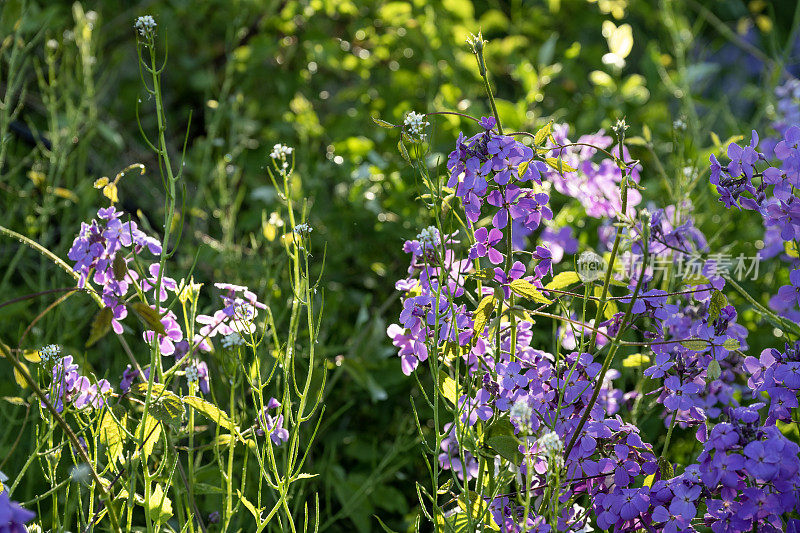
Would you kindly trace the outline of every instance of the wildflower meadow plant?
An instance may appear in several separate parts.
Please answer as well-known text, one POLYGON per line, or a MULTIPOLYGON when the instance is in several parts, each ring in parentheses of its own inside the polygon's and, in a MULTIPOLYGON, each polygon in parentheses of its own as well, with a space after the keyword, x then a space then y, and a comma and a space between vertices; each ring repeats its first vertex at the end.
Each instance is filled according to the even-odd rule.
MULTIPOLYGON (((550 122, 534 133, 503 131, 484 61, 485 42, 480 35, 469 40, 495 116, 475 118, 471 132, 459 134, 441 177, 428 163, 425 114, 410 113, 402 126, 400 149, 428 189, 425 197, 435 223, 402 246, 410 258, 408 276, 395 283, 404 300, 398 321, 386 330, 402 361, 402 371, 423 383, 420 375, 429 374, 434 386, 421 397, 433 411, 433 434, 423 430, 426 421, 417 419, 431 479, 417 485, 422 513, 438 530, 469 531, 628 531, 793 531, 800 526, 800 446, 782 430, 797 422, 800 387, 800 331, 796 323, 800 277, 794 269, 766 309, 746 293, 694 223, 692 201, 644 208, 640 178, 645 169, 626 147, 627 123, 619 120, 610 135, 602 131, 569 141, 567 125, 550 122), (570 246, 569 254, 581 252, 571 268, 554 222, 560 214, 553 208, 573 199, 585 216, 601 220, 597 240, 570 246), (748 332, 725 295, 729 290, 743 297, 777 328, 783 342, 758 356, 748 355, 748 332), (637 424, 648 402, 662 419, 662 445, 647 442, 637 424), (693 432, 696 446, 677 464, 668 456, 675 427, 693 432), (625 388, 618 367, 640 368, 634 388, 625 388), (703 259, 693 271, 680 270, 689 258, 703 259)), ((759 137, 754 131, 749 145, 729 144, 724 165, 712 154, 708 178, 727 208, 758 211, 766 228, 778 227, 792 265, 797 258, 800 125, 778 124, 780 138, 769 155, 758 151, 759 137)))
POLYGON ((148 101, 154 104, 155 136, 140 131, 156 157, 165 189, 163 234, 158 236, 119 207, 118 182, 132 168, 145 173, 144 165, 131 165, 112 180, 103 177, 94 184, 109 204, 98 209, 95 217, 81 224, 65 262, 34 241, 3 227, 3 231, 54 261, 74 278, 75 286, 60 292, 86 294, 98 308, 83 352, 54 344, 27 350, 0 344, 3 357, 12 362, 18 384, 35 392, 39 415, 35 424, 36 448, 27 464, 19 465, 0 489, 0 531, 23 532, 30 521, 42 530, 206 531, 209 523, 225 529, 288 531, 307 530, 319 521, 318 501, 298 491, 295 485, 312 475, 303 472, 308 448, 317 429, 304 427, 319 419, 325 376, 314 355, 320 317, 316 309, 322 297, 311 274, 313 240, 306 204, 299 212, 288 187, 298 188, 290 147, 278 144, 268 158, 268 177, 277 189, 293 231, 274 244, 282 246, 290 269, 291 300, 287 335, 283 339, 271 307, 248 287, 220 280, 209 287, 213 303, 204 314, 203 285, 193 282, 194 266, 182 277, 177 276, 174 258, 184 233, 181 212, 183 165, 174 162, 165 139, 166 126, 162 82, 165 64, 159 64, 157 22, 149 15, 135 20, 141 75, 148 101), (111 333, 130 361, 126 368, 111 368, 104 377, 95 373, 87 355, 99 345, 109 349, 111 333), (22 506, 10 500, 22 479, 33 474, 36 466, 53 489, 22 506), (49 502, 53 510, 42 514, 49 502))

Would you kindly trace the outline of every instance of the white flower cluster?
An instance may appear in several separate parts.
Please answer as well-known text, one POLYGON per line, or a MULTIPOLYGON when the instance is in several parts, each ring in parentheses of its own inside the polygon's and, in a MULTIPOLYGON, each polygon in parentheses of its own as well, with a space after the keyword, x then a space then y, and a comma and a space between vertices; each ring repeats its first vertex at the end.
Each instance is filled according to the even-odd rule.
POLYGON ((242 345, 246 342, 239 333, 235 332, 229 334, 222 337, 221 342, 223 348, 230 348, 236 346, 242 345))
POLYGON ((46 363, 55 359, 59 355, 61 351, 61 347, 55 344, 51 344, 44 347, 39 350, 39 355, 41 360, 46 363))
POLYGON ((188 382, 191 383, 199 381, 199 372, 196 366, 192 365, 185 368, 185 376, 188 382))
POLYGON ((515 423, 519 429, 521 434, 527 434, 531 429, 531 419, 533 411, 527 400, 523 399, 518 399, 512 406, 510 410, 510 420, 515 423))
POLYGON ((564 446, 563 442, 556 432, 550 431, 541 436, 536 442, 538 450, 550 461, 554 461, 556 465, 561 466, 564 460, 563 456, 564 446))
POLYGON ((440 240, 439 233, 438 229, 434 226, 429 226, 421 231, 417 236, 417 240, 421 242, 425 248, 433 248, 440 244, 440 240))
POLYGON ((404 122, 404 127, 408 136, 413 140, 419 142, 424 142, 427 137, 425 133, 425 129, 429 124, 429 122, 425 121, 425 115, 411 111, 406 116, 404 122))
POLYGON ((301 224, 296 225, 292 231, 296 234, 303 235, 307 235, 311 233, 313 229, 309 224, 305 223, 301 223, 301 224))
POLYGON ((147 37, 153 35, 155 31, 157 24, 152 16, 148 15, 144 15, 146 16, 141 16, 136 19, 134 27, 139 33, 143 37, 147 37))
POLYGON ((292 155, 293 149, 294 148, 278 143, 275 144, 271 153, 270 152, 270 157, 278 162, 280 162, 283 169, 286 170, 289 166, 288 158, 292 155))

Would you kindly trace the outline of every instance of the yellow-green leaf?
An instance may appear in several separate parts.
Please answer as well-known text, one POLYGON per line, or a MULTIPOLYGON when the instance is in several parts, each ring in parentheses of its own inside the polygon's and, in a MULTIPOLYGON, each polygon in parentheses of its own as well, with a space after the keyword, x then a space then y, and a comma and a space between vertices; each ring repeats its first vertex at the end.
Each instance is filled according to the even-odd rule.
POLYGON ((235 426, 228 415, 222 410, 217 407, 213 404, 201 398, 194 396, 184 396, 183 401, 185 404, 190 406, 219 425, 231 431, 235 431, 235 426))
POLYGON ((698 339, 688 339, 680 342, 681 345, 686 348, 693 351, 702 351, 706 349, 709 345, 707 341, 698 339))
POLYGON ((454 406, 457 404, 459 393, 459 387, 455 380, 448 375, 444 371, 440 371, 439 376, 439 388, 442 395, 445 398, 454 406))
POLYGON ((173 514, 172 504, 170 499, 163 490, 160 484, 156 484, 155 489, 151 492, 149 502, 150 507, 146 510, 151 521, 158 523, 166 522, 173 514))
POLYGON ((545 160, 548 165, 559 172, 574 172, 577 170, 566 163, 565 164, 561 158, 556 158, 550 157, 545 160))
POLYGON ((715 290, 713 293, 709 304, 708 313, 710 321, 713 321, 719 318, 722 308, 727 305, 727 300, 724 294, 718 290, 715 290))
POLYGON ((512 281, 509 285, 509 287, 514 293, 540 303, 549 304, 553 302, 544 296, 537 288, 527 281, 523 279, 518 279, 512 281))
POLYGON ((488 320, 488 319, 492 312, 495 304, 495 299, 493 295, 490 295, 483 298, 475 311, 473 316, 474 326, 473 325, 474 333, 473 340, 477 340, 477 337, 481 335, 488 320))
MULTIPOLYGON (((142 447, 142 452, 145 462, 152 453, 154 448, 160 437, 162 429, 161 423, 152 416, 148 416, 145 421, 144 432, 145 441, 142 447)), ((136 435, 138 436, 142 426, 140 422, 136 435)))
POLYGON ((395 125, 385 121, 373 116, 372 119, 377 125, 381 127, 390 129, 395 127, 395 125))
POLYGON ((553 122, 551 121, 537 131, 534 137, 534 144, 538 146, 543 145, 546 140, 551 133, 552 130, 553 122))
POLYGON ((568 271, 566 272, 562 272, 554 276, 550 282, 546 284, 544 288, 547 289, 559 290, 581 280, 580 279, 576 271, 568 271))
POLYGON ((623 366, 631 368, 632 367, 640 367, 650 362, 649 356, 639 353, 629 355, 623 361, 623 366))
MULTIPOLYGON (((100 425, 100 441, 106 448, 106 454, 110 463, 113 464, 124 460, 123 451, 123 447, 126 435, 110 411, 106 409, 103 414, 100 425)), ((120 408, 117 418, 121 424, 125 424, 128 415, 120 408)))
POLYGON ((142 302, 137 302, 130 304, 130 308, 138 315, 149 329, 159 334, 164 335, 166 334, 164 326, 160 320, 161 318, 158 312, 150 306, 142 302))

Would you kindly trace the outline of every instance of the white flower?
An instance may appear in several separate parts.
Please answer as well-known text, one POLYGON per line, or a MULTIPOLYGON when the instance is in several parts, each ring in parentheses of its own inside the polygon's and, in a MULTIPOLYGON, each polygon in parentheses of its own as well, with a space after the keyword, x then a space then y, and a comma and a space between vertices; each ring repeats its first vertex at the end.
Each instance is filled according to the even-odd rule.
POLYGON ((188 366, 185 370, 185 375, 188 382, 190 383, 199 381, 199 372, 195 365, 191 365, 193 366, 188 366))
POLYGON ((288 157, 293 153, 294 148, 278 143, 275 144, 271 153, 270 152, 270 157, 278 163, 280 163, 282 168, 285 170, 289 167, 288 157))
POLYGON ((427 137, 425 133, 425 128, 429 125, 429 122, 425 121, 425 115, 411 111, 406 116, 404 122, 404 127, 408 135, 413 141, 420 142, 424 142, 427 137))
POLYGON ((55 344, 51 344, 44 347, 39 350, 39 355, 43 363, 49 362, 54 359, 59 355, 61 351, 61 347, 55 344))
POLYGON ((245 342, 241 335, 236 332, 232 333, 221 338, 221 343, 224 348, 229 348, 233 346, 243 345, 245 342))
POLYGON ((510 419, 515 422, 521 433, 527 433, 531 428, 531 419, 533 411, 530 405, 526 399, 522 398, 515 401, 510 410, 510 419))
POLYGON ((437 246, 440 242, 439 231, 435 226, 430 226, 423 229, 417 236, 417 240, 423 244, 425 248, 433 248, 437 246))
POLYGON ((557 468, 561 468, 564 463, 563 450, 564 452, 564 444, 558 434, 552 431, 548 431, 537 440, 536 444, 540 454, 544 455, 550 465, 553 465, 557 468))
POLYGON ((305 223, 301 223, 301 224, 296 225, 293 230, 294 233, 300 235, 306 235, 310 234, 313 230, 313 229, 309 224, 305 223))
POLYGON ((136 19, 134 27, 139 33, 143 37, 153 36, 154 32, 157 25, 153 17, 149 15, 144 15, 146 16, 141 16, 136 19))

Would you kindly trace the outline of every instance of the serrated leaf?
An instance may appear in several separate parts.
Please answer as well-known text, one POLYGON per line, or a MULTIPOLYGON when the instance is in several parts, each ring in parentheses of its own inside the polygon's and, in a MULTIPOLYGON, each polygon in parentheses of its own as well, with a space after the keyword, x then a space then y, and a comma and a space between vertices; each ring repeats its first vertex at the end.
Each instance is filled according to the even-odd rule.
POLYGON ((160 484, 156 484, 155 489, 151 492, 149 501, 150 507, 146 509, 146 511, 151 521, 158 523, 166 522, 173 514, 172 503, 170 499, 163 490, 160 484))
POLYGON ((740 348, 740 344, 739 340, 732 338, 728 338, 723 342, 723 346, 726 350, 730 351, 734 351, 739 349, 740 348))
POLYGON ((709 345, 708 341, 697 339, 688 339, 680 342, 680 344, 684 347, 690 350, 695 351, 702 351, 706 349, 709 345))
POLYGON ((498 435, 492 435, 485 439, 486 446, 493 450, 503 458, 516 465, 520 464, 523 457, 519 449, 519 441, 514 435, 504 435, 500 434, 498 435))
MULTIPOLYGON (((131 393, 142 396, 146 395, 148 387, 148 383, 144 382, 145 383, 140 382, 132 385, 129 389, 131 393)), ((166 390, 163 384, 157 383, 153 383, 152 388, 152 396, 157 397, 165 392, 166 390)))
POLYGON ((166 334, 164 326, 161 322, 161 318, 158 312, 150 306, 142 302, 136 302, 128 306, 142 319, 142 320, 149 329, 161 335, 165 335, 166 334))
POLYGON ((551 133, 552 131, 553 122, 551 121, 537 131, 534 137, 534 144, 538 146, 543 145, 545 141, 551 133))
POLYGON ((469 502, 467 502, 467 496, 464 492, 457 498, 460 509, 471 514, 473 521, 477 521, 482 523, 490 529, 495 531, 499 531, 499 527, 493 522, 491 513, 488 510, 488 506, 481 495, 473 491, 469 491, 469 502))
POLYGON ((459 512, 446 517, 440 513, 436 515, 437 531, 446 531, 456 533, 468 533, 470 520, 466 512, 459 512))
POLYGON ((495 271, 491 268, 485 268, 483 269, 477 270, 469 275, 469 277, 479 280, 483 282, 488 282, 493 280, 495 276, 495 271))
POLYGON ((396 127, 396 126, 388 122, 373 116, 372 119, 378 126, 385 128, 391 129, 396 127))
POLYGON ((576 169, 567 164, 560 158, 549 157, 545 159, 545 162, 551 167, 556 170, 560 173, 565 172, 575 172, 576 169))
POLYGON ((184 396, 183 401, 185 404, 190 406, 217 424, 231 431, 235 431, 236 427, 227 414, 213 404, 201 398, 193 396, 184 396))
POLYGON ((476 340, 483 332, 485 326, 494 308, 495 302, 495 298, 492 294, 483 298, 479 304, 473 315, 474 326, 473 327, 474 331, 473 340, 476 340))
POLYGON ((398 151, 399 149, 401 156, 407 161, 405 162, 411 163, 411 159, 409 154, 402 140, 398 142, 398 151))
POLYGON ((113 310, 109 307, 103 307, 95 316, 91 325, 89 337, 85 345, 87 348, 91 346, 106 335, 110 330, 113 317, 113 310))
MULTIPOLYGON (((14 374, 15 380, 20 387, 24 389, 28 387, 28 383, 22 373, 15 367, 13 370, 14 374)), ((27 366, 23 363, 19 361, 19 363, 27 373, 27 366)))
POLYGON ((439 389, 443 397, 447 399, 454 407, 457 403, 459 394, 459 387, 455 380, 448 375, 444 371, 440 371, 439 376, 439 389))
MULTIPOLYGON (((152 416, 148 416, 146 419, 144 429, 144 436, 145 440, 142 448, 142 452, 144 460, 147 461, 160 437, 162 430, 162 424, 152 416)), ((142 426, 140 421, 139 427, 136 433, 137 439, 142 426)))
POLYGON ((720 315, 721 310, 727 305, 727 300, 724 294, 720 290, 715 290, 712 295, 709 305, 708 311, 709 317, 709 321, 713 321, 718 319, 720 315))
POLYGON ((527 281, 523 279, 518 279, 512 281, 509 285, 509 287, 514 293, 534 301, 541 303, 548 304, 552 303, 552 301, 545 297, 537 288, 527 281))
POLYGON ((166 424, 174 424, 180 422, 184 413, 184 407, 178 396, 170 392, 167 392, 151 403, 149 407, 149 412, 151 416, 166 424))
POLYGON ((127 436, 119 424, 125 424, 128 415, 118 405, 119 414, 116 413, 120 423, 118 424, 111 412, 107 408, 104 412, 100 424, 100 441, 106 448, 106 454, 110 464, 115 464, 124 460, 123 452, 124 442, 127 436))
POLYGON ((569 271, 565 272, 562 272, 554 276, 552 280, 543 287, 547 289, 559 290, 572 284, 580 281, 578 273, 574 271, 569 271))

